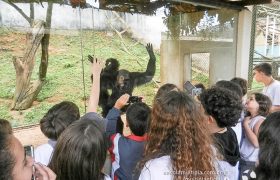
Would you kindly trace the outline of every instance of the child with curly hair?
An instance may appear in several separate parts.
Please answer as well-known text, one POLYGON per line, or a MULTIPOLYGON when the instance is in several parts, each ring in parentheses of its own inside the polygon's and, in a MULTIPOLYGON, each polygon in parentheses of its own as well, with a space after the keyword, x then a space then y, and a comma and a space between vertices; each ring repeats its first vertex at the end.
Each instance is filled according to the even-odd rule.
POLYGON ((205 111, 205 113, 208 118, 207 126, 213 138, 213 144, 216 151, 216 165, 221 179, 225 179, 236 180, 238 179, 238 166, 237 164, 240 158, 239 147, 237 137, 234 131, 231 127, 235 125, 238 121, 241 115, 242 107, 241 98, 235 93, 227 89, 219 87, 213 87, 203 92, 200 96, 201 103, 205 111))
POLYGON ((177 91, 170 91, 155 99, 152 110, 150 127, 148 131, 148 140, 145 149, 144 158, 138 165, 138 169, 141 171, 139 180, 144 180, 148 179, 153 180, 173 180, 207 178, 214 178, 216 173, 213 162, 213 152, 211 148, 211 141, 204 123, 205 118, 199 105, 195 100, 183 92, 177 91), (204 172, 213 172, 206 174, 204 172))

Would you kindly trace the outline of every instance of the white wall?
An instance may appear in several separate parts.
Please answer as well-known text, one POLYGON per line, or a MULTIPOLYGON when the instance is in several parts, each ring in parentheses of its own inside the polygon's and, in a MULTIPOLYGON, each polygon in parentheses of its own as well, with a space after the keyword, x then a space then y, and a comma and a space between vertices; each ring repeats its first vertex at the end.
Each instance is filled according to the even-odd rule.
MULTIPOLYGON (((141 40, 143 43, 152 42, 156 48, 159 48, 161 39, 161 32, 166 31, 167 27, 163 24, 162 19, 163 14, 161 9, 159 10, 156 16, 148 16, 136 14, 120 13, 123 18, 125 22, 131 29, 133 37, 141 40)), ((110 11, 87 8, 88 9, 81 9, 81 24, 83 29, 89 29, 102 30, 112 30, 110 24, 115 28, 119 30, 125 28, 125 25, 116 19, 114 13, 110 11)), ((53 8, 52 21, 52 28, 55 29, 72 30, 79 29, 80 25, 80 15, 79 8, 73 8, 66 5, 62 5, 54 4, 53 8)), ((11 6, 4 2, 0 0, 0 26, 15 27, 29 27, 29 25, 25 19, 11 6)), ((44 8, 39 4, 35 4, 34 8, 35 10, 35 19, 40 19, 45 20, 46 12, 48 7, 47 3, 43 3, 44 8)), ((17 6, 21 8, 28 16, 30 12, 28 4, 18 3, 17 6)))

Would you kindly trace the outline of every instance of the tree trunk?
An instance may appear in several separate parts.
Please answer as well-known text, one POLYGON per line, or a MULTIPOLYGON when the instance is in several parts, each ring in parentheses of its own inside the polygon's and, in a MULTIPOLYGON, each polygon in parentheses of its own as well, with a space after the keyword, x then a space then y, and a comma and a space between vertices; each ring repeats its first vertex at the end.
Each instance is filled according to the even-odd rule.
POLYGON ((50 35, 51 25, 51 19, 52 15, 53 3, 49 2, 48 5, 47 13, 46 17, 45 30, 45 34, 42 40, 41 46, 42 50, 41 63, 39 69, 39 78, 41 81, 45 81, 46 76, 47 72, 48 62, 48 51, 50 35))
MULTIPOLYGON (((27 33, 27 45, 26 51, 23 58, 19 58, 13 57, 13 61, 16 72, 16 86, 15 93, 11 109, 14 110, 23 110, 29 108, 32 104, 32 103, 37 96, 41 89, 43 84, 43 82, 42 78, 39 78, 39 80, 33 81, 31 83, 31 77, 35 62, 35 56, 37 49, 39 46, 41 42, 45 32, 45 25, 43 21, 34 21, 31 31, 27 33)), ((39 77, 41 77, 40 74, 39 77)))

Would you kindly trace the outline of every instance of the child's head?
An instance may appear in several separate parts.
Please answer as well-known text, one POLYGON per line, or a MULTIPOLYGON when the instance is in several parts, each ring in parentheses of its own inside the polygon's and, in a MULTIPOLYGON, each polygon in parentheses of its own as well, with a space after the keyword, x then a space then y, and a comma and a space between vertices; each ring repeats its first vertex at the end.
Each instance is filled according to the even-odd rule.
POLYGON ((266 120, 263 122, 261 126, 260 126, 258 139, 260 151, 259 149, 259 164, 256 169, 256 172, 258 179, 280 179, 279 168, 280 170, 280 155, 279 157, 280 149, 280 113, 279 111, 271 114, 267 116, 266 120))
POLYGON ((203 83, 198 83, 194 85, 196 88, 200 88, 202 91, 202 92, 206 90, 206 88, 203 83))
MULTIPOLYGON (((172 148, 168 147, 173 140, 177 139, 179 144, 179 139, 185 139, 188 135, 190 140, 192 136, 189 131, 196 131, 194 129, 199 127, 202 122, 204 117, 198 104, 192 97, 188 96, 185 92, 177 91, 171 91, 165 94, 161 98, 157 99, 153 106, 150 127, 150 132, 149 136, 154 136, 158 139, 156 143, 160 143, 163 148, 172 148), (183 135, 184 137, 180 136, 183 135)), ((157 146, 154 144, 150 146, 157 146)), ((175 148, 178 144, 174 145, 175 148)))
POLYGON ((94 180, 104 179, 102 172, 103 167, 106 159, 107 141, 104 129, 104 125, 98 117, 93 118, 95 119, 89 120, 83 120, 77 121, 71 124, 61 135, 58 139, 49 167, 56 173, 57 179, 64 180, 83 180, 96 179, 94 180))
POLYGON ((20 142, 14 135, 1 131, 0 132, 0 179, 3 180, 31 180, 32 174, 32 169, 34 162, 34 160, 29 156, 25 154, 24 149, 24 148, 20 142))
POLYGON ((138 103, 134 103, 128 107, 126 114, 126 119, 129 127, 132 133, 137 136, 143 136, 147 131, 150 119, 150 114, 151 110, 150 109, 145 103, 141 102, 136 102, 138 103))
POLYGON ((73 122, 79 119, 80 117, 79 109, 76 104, 66 101, 64 101, 60 103, 55 105, 51 108, 49 110, 41 120, 40 122, 40 126, 41 130, 46 137, 53 140, 57 140, 61 133, 73 122))
POLYGON ((229 81, 231 81, 231 82, 235 83, 241 87, 243 96, 245 96, 247 93, 248 85, 247 80, 244 79, 239 77, 235 77, 229 81))
POLYGON ((5 133, 12 134, 13 132, 12 133, 12 128, 10 122, 4 119, 0 119, 0 131, 5 133))
POLYGON ((271 64, 267 63, 261 63, 257 65, 253 68, 254 72, 257 71, 261 73, 262 73, 267 76, 271 76, 272 74, 272 68, 271 64))
POLYGON ((252 115, 252 113, 257 114, 263 116, 267 116, 272 105, 272 103, 268 96, 265 95, 260 93, 253 93, 249 98, 246 103, 246 107, 247 111, 249 111, 252 115))
POLYGON ((241 115, 242 109, 242 103, 240 97, 239 97, 233 92, 228 90, 228 89, 216 87, 211 87, 213 88, 208 89, 200 95, 200 97, 201 103, 204 109, 206 114, 212 116, 215 120, 219 128, 234 126, 238 121, 241 115))
POLYGON ((215 86, 217 87, 224 88, 235 93, 237 94, 235 95, 238 95, 241 100, 243 96, 243 95, 241 87, 237 84, 233 82, 224 80, 223 80, 216 82, 215 86))
MULTIPOLYGON (((143 162, 159 156, 163 154, 171 156, 172 165, 174 170, 195 169, 199 169, 203 171, 212 170, 212 154, 208 132, 205 126, 205 117, 198 103, 184 92, 178 91, 170 91, 161 97, 155 100, 152 110, 151 121, 148 133, 148 139, 145 151, 145 158, 143 162), (192 153, 194 149, 197 149, 196 153, 192 153)), ((144 163, 140 163, 140 167, 144 163)))
POLYGON ((176 85, 168 83, 163 85, 158 89, 158 90, 155 96, 155 100, 157 98, 163 97, 162 96, 169 92, 173 90, 178 91, 179 89, 176 85))

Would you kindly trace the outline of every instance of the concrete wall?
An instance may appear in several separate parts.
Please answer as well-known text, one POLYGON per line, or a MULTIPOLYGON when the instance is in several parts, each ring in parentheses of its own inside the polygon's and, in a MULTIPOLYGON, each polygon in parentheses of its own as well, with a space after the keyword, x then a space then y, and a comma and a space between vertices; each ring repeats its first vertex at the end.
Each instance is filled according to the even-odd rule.
POLYGON ((210 85, 216 83, 216 81, 224 79, 229 79, 235 76, 235 60, 236 58, 235 53, 235 49, 232 42, 207 41, 189 40, 163 40, 161 48, 161 83, 173 83, 181 87, 186 80, 191 80, 191 60, 190 55, 196 53, 210 53, 210 75, 209 79, 210 85))
POLYGON ((244 10, 239 13, 238 19, 237 38, 236 37, 237 44, 236 49, 237 47, 236 70, 235 77, 240 77, 248 80, 249 62, 250 48, 251 34, 252 14, 252 12, 248 10, 244 10))
MULTIPOLYGON (((126 25, 129 26, 132 33, 132 37, 138 39, 144 43, 151 42, 157 48, 159 48, 161 39, 161 32, 167 29, 162 20, 163 13, 161 9, 158 11, 156 16, 150 16, 135 14, 122 13, 118 13, 123 19, 124 23, 116 18, 116 13, 110 11, 95 9, 87 8, 89 9, 81 9, 81 28, 86 29, 105 30, 112 31, 111 26, 119 30, 126 29, 126 25)), ((78 8, 73 8, 69 6, 63 5, 54 4, 53 8, 52 21, 52 29, 67 30, 76 30, 80 28, 80 12, 78 8)), ((4 2, 0 0, 0 26, 13 27, 29 27, 29 25, 25 19, 11 6, 4 2)), ((45 20, 46 12, 48 7, 47 3, 43 3, 44 8, 39 4, 35 3, 34 7, 35 13, 35 19, 40 19, 45 20)), ((29 4, 17 3, 17 6, 23 10, 28 16, 30 12, 29 4)), ((71 33, 71 35, 79 35, 71 33)), ((63 31, 64 35, 65 31, 63 31)))
POLYGON ((237 15, 238 23, 235 23, 234 31, 231 39, 218 39, 205 41, 197 38, 184 37, 180 37, 180 40, 169 40, 162 34, 161 57, 161 83, 173 83, 182 88, 184 82, 187 80, 191 80, 191 54, 198 53, 210 53, 209 85, 213 85, 220 80, 229 80, 234 77, 241 77, 245 79, 248 79, 249 57, 251 30, 251 24, 252 16, 250 10, 243 10, 237 15))

